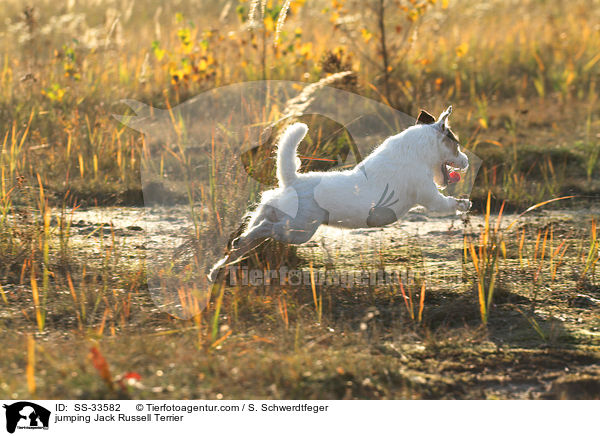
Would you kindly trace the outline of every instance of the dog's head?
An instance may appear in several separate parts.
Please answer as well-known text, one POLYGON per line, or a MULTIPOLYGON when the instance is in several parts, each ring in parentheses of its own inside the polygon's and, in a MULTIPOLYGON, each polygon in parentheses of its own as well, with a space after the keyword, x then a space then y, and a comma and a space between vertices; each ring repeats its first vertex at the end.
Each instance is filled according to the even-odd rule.
POLYGON ((449 181, 449 174, 450 168, 466 169, 468 166, 468 157, 460 149, 459 141, 457 136, 450 128, 448 121, 449 116, 453 110, 451 105, 436 120, 432 115, 422 109, 419 115, 416 124, 423 124, 435 129, 435 136, 436 162, 434 162, 434 179, 435 183, 441 186, 446 186, 449 181))

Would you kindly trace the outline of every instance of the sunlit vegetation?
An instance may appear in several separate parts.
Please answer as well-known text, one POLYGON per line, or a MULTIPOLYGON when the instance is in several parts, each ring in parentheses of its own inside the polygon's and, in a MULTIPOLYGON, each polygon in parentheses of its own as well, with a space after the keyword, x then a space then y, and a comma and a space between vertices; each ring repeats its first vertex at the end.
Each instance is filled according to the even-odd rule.
MULTIPOLYGON (((55 2, 6 0, 0 4, 0 277, 0 397, 156 398, 527 398, 529 386, 535 386, 533 396, 552 398, 598 398, 598 361, 600 350, 600 285, 596 274, 600 255, 597 202, 600 195, 600 23, 600 9, 597 0, 558 1, 374 0, 163 1, 109 0, 55 2), (205 302, 182 290, 180 303, 191 319, 176 319, 160 311, 148 296, 144 248, 131 242, 134 232, 105 221, 82 223, 76 216, 82 208, 143 206, 139 164, 148 147, 143 136, 111 117, 129 110, 118 101, 127 97, 167 110, 204 91, 236 82, 270 79, 311 83, 345 71, 333 85, 374 99, 414 116, 420 107, 435 110, 454 104, 453 125, 464 147, 484 159, 472 195, 472 222, 451 223, 462 231, 462 246, 451 247, 463 260, 450 280, 428 280, 426 266, 409 280, 397 284, 346 289, 315 282, 315 270, 341 268, 342 256, 315 255, 311 249, 272 247, 273 259, 254 252, 248 262, 263 269, 288 260, 310 272, 311 282, 303 286, 218 286, 205 302), (566 367, 591 393, 574 394, 561 368, 566 367), (531 363, 529 369, 516 368, 514 386, 504 370, 518 359, 531 363), (486 368, 492 373, 485 381, 475 376, 486 368)), ((385 252, 360 254, 348 261, 355 267, 412 269, 413 258, 392 247, 385 252)), ((210 190, 202 200, 211 205, 203 232, 217 231, 222 219, 215 201, 227 193, 210 190)), ((236 188, 233 176, 224 172, 214 176, 236 188)), ((216 145, 211 156, 213 167, 224 158, 216 145)))

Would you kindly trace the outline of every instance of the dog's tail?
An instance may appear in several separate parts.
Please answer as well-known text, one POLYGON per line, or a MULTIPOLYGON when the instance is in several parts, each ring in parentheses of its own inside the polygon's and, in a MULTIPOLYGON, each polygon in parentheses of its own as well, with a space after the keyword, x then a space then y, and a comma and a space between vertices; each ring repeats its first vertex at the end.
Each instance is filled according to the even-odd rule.
POLYGON ((297 171, 300 165, 300 161, 297 155, 297 149, 298 145, 302 140, 308 131, 308 127, 302 123, 295 123, 287 128, 279 141, 277 152, 277 178, 281 187, 286 186, 292 183, 297 177, 297 171))

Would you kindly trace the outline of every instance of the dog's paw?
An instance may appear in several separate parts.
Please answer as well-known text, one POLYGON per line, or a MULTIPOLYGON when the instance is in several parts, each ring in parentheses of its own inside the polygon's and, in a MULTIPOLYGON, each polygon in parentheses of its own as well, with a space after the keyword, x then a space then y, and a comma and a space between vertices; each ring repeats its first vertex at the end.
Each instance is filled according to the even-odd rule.
POLYGON ((218 277, 221 270, 226 263, 228 259, 228 256, 225 256, 213 265, 213 266, 207 275, 207 280, 208 278, 209 283, 215 283, 218 277))
POLYGON ((240 244, 240 237, 237 237, 231 241, 231 249, 234 250, 239 248, 240 244))
POLYGON ((219 266, 214 266, 209 272, 206 277, 207 277, 208 281, 210 284, 214 284, 216 281, 221 270, 221 267, 219 266))
POLYGON ((457 202, 457 210, 461 212, 466 212, 470 209, 472 204, 470 200, 466 199, 458 199, 457 202))

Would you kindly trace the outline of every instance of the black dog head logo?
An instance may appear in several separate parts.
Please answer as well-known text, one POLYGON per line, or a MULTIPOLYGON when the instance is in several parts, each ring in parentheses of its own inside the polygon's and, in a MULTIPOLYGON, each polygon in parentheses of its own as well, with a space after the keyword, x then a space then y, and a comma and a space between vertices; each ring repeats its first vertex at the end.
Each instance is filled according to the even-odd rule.
POLYGON ((22 401, 22 402, 13 403, 12 405, 2 405, 6 410, 6 428, 9 434, 14 432, 18 425, 21 427, 42 428, 48 428, 50 416, 51 412, 43 407, 31 402, 22 401))

